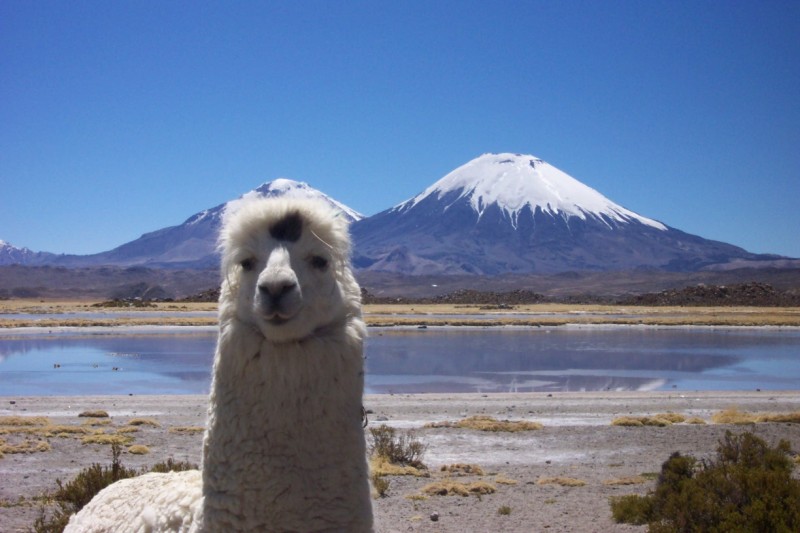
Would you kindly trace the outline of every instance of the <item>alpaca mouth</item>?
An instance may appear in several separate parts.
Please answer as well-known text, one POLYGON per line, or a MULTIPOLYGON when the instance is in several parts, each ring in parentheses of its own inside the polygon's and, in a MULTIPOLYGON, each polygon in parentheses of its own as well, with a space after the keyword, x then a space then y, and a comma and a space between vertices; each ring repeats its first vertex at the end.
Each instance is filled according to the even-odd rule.
POLYGON ((296 315, 273 310, 264 314, 264 320, 269 324, 275 326, 279 326, 284 324, 290 321, 296 315))

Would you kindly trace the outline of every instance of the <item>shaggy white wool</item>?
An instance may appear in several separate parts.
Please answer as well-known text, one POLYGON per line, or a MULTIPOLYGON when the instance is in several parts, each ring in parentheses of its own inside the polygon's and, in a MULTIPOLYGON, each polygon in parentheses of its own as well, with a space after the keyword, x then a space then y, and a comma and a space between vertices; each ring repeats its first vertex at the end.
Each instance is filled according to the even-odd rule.
POLYGON ((104 489, 71 520, 65 531, 70 532, 100 533, 114 531, 136 533, 147 533, 155 531, 170 531, 184 533, 193 533, 198 531, 202 507, 202 481, 200 472, 195 470, 165 474, 153 473, 119 481, 104 489))
POLYGON ((143 524, 141 531, 335 531, 364 532, 373 530, 364 434, 361 424, 363 385, 363 342, 366 330, 361 317, 360 290, 349 265, 350 244, 346 220, 324 203, 312 200, 257 199, 239 202, 225 215, 219 243, 222 254, 222 283, 219 307, 220 330, 214 365, 207 426, 203 447, 202 484, 197 473, 169 474, 162 478, 144 476, 118 483, 105 490, 71 521, 67 531, 116 531, 120 524, 143 524), (116 515, 114 508, 121 505, 126 510, 116 515))

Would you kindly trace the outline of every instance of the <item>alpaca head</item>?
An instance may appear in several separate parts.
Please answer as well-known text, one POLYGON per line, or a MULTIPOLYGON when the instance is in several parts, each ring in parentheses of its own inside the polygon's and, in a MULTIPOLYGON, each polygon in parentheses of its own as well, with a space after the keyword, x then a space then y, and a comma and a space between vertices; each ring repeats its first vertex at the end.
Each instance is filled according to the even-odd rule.
POLYGON ((255 327, 266 339, 276 342, 298 341, 313 335, 327 327, 359 313, 360 293, 349 266, 350 243, 345 218, 326 203, 317 200, 276 198, 268 199, 259 198, 240 201, 226 211, 220 238, 222 257, 223 284, 220 305, 221 318, 235 315, 238 319, 255 327))

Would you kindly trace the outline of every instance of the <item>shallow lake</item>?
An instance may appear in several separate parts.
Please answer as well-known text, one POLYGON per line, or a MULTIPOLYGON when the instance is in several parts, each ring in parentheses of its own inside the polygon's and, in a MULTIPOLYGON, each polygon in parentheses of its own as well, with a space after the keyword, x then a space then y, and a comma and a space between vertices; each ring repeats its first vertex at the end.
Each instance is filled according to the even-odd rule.
MULTIPOLYGON (((634 326, 607 328, 544 327, 540 328, 371 329, 366 348, 366 388, 368 393, 643 390, 775 390, 800 389, 800 329, 743 328, 651 328, 634 326)), ((0 337, 0 395, 188 394, 208 392, 216 334, 208 332, 123 335, 56 335, 0 337)))

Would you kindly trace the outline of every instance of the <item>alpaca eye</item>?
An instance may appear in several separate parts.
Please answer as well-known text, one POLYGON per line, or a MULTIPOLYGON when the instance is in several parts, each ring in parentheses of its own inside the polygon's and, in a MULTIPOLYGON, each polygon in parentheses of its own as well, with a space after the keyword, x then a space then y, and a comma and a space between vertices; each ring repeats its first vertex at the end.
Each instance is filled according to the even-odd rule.
POLYGON ((324 270, 328 265, 328 261, 326 258, 319 256, 312 256, 310 259, 310 263, 313 268, 320 270, 324 270))
POLYGON ((252 257, 247 259, 243 260, 240 264, 243 270, 246 271, 252 271, 255 265, 255 261, 252 257))

